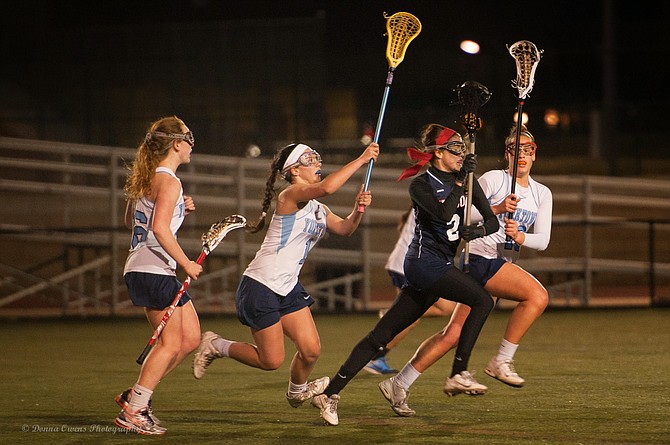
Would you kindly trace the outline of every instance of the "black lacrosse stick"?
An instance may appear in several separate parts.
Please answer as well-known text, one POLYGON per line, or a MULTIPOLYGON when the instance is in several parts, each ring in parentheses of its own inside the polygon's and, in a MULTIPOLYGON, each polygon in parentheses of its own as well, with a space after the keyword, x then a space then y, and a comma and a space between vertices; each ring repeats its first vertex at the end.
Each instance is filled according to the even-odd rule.
MULTIPOLYGON (((467 81, 455 89, 462 110, 461 117, 461 122, 468 133, 468 148, 467 152, 474 154, 475 150, 475 146, 476 132, 483 126, 479 114, 479 109, 489 101, 491 94, 485 86, 475 81, 467 81)), ((473 172, 467 174, 467 202, 465 218, 465 225, 470 225, 471 213, 473 172)), ((463 269, 466 273, 469 268, 469 243, 466 241, 463 260, 463 269)))
MULTIPOLYGON (((533 88, 534 84, 534 77, 537 67, 542 56, 543 50, 539 50, 532 42, 525 40, 520 40, 508 47, 509 54, 515 59, 517 74, 516 79, 512 80, 512 87, 517 89, 518 93, 518 99, 516 115, 517 119, 514 156, 512 173, 510 194, 514 194, 515 190, 518 166, 520 139, 523 120, 523 107, 525 100, 533 88)), ((499 246, 498 250, 501 256, 513 262, 520 256, 520 245, 516 244, 508 234, 502 249, 499 246)), ((512 219, 514 215, 508 212, 507 218, 512 219)))

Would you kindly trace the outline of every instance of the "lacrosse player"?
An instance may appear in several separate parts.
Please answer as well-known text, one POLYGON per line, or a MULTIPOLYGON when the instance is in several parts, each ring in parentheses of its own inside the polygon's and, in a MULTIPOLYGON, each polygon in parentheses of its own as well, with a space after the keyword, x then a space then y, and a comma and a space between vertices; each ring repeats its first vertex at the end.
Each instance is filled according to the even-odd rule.
MULTIPOLYGON (((504 244, 508 236, 516 244, 543 251, 549 244, 552 220, 552 195, 549 189, 532 178, 529 173, 536 158, 536 146, 535 139, 525 126, 521 128, 517 164, 516 190, 514 194, 509 193, 515 159, 515 142, 517 130, 514 126, 505 141, 505 155, 508 166, 506 170, 493 170, 481 175, 479 182, 499 221, 499 229, 490 236, 475 239, 470 242, 470 263, 469 274, 494 296, 518 302, 512 312, 497 354, 488 363, 485 369, 486 374, 513 387, 522 387, 526 381, 514 370, 514 355, 522 338, 538 317, 542 314, 548 303, 548 292, 537 279, 505 257, 504 244)), ((400 373, 379 385, 398 385, 406 392, 419 375, 453 348, 461 345, 463 339, 468 337, 472 328, 465 323, 471 308, 459 303, 456 308, 448 325, 441 331, 424 341, 400 373)), ((452 370, 452 376, 445 382, 444 392, 450 396, 463 393, 471 395, 484 394, 488 388, 471 379, 467 379, 452 370)), ((400 416, 404 414, 393 408, 400 416)), ((480 219, 475 215, 474 220, 480 219)))
MULTIPOLYGON (((339 393, 378 352, 382 351, 395 336, 417 320, 440 298, 462 302, 472 308, 465 324, 470 327, 457 352, 462 370, 466 371, 471 351, 493 304, 492 298, 480 284, 456 267, 453 262, 461 237, 470 240, 495 232, 499 225, 482 190, 475 181, 473 202, 484 218, 484 225, 462 226, 466 200, 463 187, 467 173, 476 170, 476 157, 466 151, 461 135, 449 128, 436 124, 429 124, 422 129, 418 149, 409 148, 408 155, 419 162, 404 170, 399 180, 415 175, 429 161, 430 168, 412 181, 409 190, 417 225, 414 237, 405 256, 404 271, 409 285, 403 288, 397 299, 372 330, 356 346, 323 393, 313 398, 312 404, 320 410, 320 415, 326 424, 337 425, 339 421, 337 410, 339 393)), ((398 407, 412 416, 406 403, 408 392, 393 394, 394 400, 398 400, 398 407)), ((381 391, 401 390, 397 384, 381 391)))
POLYGON ((275 370, 281 366, 285 358, 284 334, 294 343, 297 350, 291 362, 288 389, 286 397, 290 406, 297 408, 305 401, 322 392, 329 382, 329 377, 324 377, 308 383, 308 379, 320 354, 320 339, 309 308, 314 301, 299 282, 299 274, 308 253, 325 234, 327 229, 335 234, 349 236, 357 229, 363 215, 358 206, 368 207, 372 200, 371 193, 363 191, 362 185, 354 200, 354 209, 347 217, 341 218, 316 199, 335 193, 355 172, 379 155, 379 146, 372 142, 359 157, 322 179, 321 174, 321 155, 304 144, 291 144, 278 151, 272 161, 259 221, 251 230, 255 233, 264 227, 266 215, 275 196, 277 200, 275 211, 260 249, 243 274, 236 293, 237 315, 241 323, 250 327, 255 345, 225 339, 213 332, 205 332, 194 358, 193 367, 194 378, 201 379, 213 360, 223 357, 229 357, 249 366, 265 370, 275 370), (289 185, 278 194, 274 187, 277 177, 284 179, 289 185))
MULTIPOLYGON (((386 262, 385 267, 397 292, 396 297, 407 283, 404 273, 404 269, 403 265, 406 252, 413 238, 416 224, 414 214, 411 208, 406 213, 405 211, 401 217, 398 229, 399 231, 399 236, 393 249, 386 262)), ((392 368, 387 361, 387 354, 418 324, 418 320, 400 333, 387 345, 385 349, 376 355, 363 369, 372 374, 395 374, 399 371, 392 368)), ((451 315, 456 303, 439 298, 426 312, 422 317, 437 316, 446 316, 451 315)), ((387 309, 383 309, 379 311, 379 318, 383 316, 387 309)))
MULTIPOLYGON (((160 119, 152 124, 138 149, 125 185, 127 200, 125 223, 132 231, 130 251, 124 269, 124 276, 130 298, 134 305, 144 307, 145 313, 154 330, 159 325, 166 309, 171 303, 181 286, 176 277, 177 264, 193 279, 197 279, 203 267, 188 258, 178 243, 175 236, 186 215, 195 210, 193 199, 183 195, 181 182, 175 173, 179 165, 189 163, 194 144, 193 135, 181 119, 173 116, 160 119)), ((152 351, 142 366, 137 382, 116 397, 116 402, 123 408, 115 421, 118 426, 144 435, 163 435, 166 431, 154 414, 151 402, 153 392, 161 379, 178 366, 184 358, 198 346, 200 335, 200 326, 198 317, 188 292, 184 294, 152 351)))

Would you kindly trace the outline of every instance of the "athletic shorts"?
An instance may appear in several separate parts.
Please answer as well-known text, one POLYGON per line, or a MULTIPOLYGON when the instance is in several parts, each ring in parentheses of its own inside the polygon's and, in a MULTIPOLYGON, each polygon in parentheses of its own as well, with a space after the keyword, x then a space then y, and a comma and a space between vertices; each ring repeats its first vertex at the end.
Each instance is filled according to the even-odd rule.
MULTIPOLYGON (((128 272, 124 276, 130 298, 134 305, 151 309, 164 309, 170 305, 180 289, 182 285, 175 276, 167 275, 163 275, 141 272, 128 272)), ((182 306, 191 300, 191 296, 185 291, 179 301, 177 306, 182 306)))
POLYGON ((314 303, 313 299, 302 286, 300 282, 285 296, 277 294, 263 284, 243 274, 236 293, 236 304, 237 316, 241 323, 254 329, 261 330, 277 323, 282 316, 297 311, 314 303))
POLYGON ((403 289, 404 287, 408 285, 408 284, 407 280, 404 275, 390 270, 387 270, 388 273, 394 286, 399 289, 403 289))
POLYGON ((423 253, 421 258, 406 258, 404 262, 404 269, 406 278, 409 284, 418 290, 423 290, 428 289, 447 273, 449 269, 454 268, 453 259, 447 259, 442 256, 438 256, 426 253, 423 253))
MULTIPOLYGON (((501 258, 490 259, 474 254, 469 254, 469 267, 468 274, 483 286, 485 286, 489 279, 493 277, 500 269, 504 265, 506 261, 501 258)), ((461 261, 464 259, 461 256, 461 261)))

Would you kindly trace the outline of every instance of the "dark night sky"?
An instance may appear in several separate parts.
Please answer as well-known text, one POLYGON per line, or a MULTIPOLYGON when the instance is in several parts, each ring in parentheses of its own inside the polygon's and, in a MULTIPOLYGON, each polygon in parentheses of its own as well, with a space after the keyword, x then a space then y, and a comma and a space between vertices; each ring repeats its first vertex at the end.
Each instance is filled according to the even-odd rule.
MULTIPOLYGON (((326 28, 326 51, 333 67, 329 71, 329 83, 357 88, 363 109, 378 109, 387 69, 384 52, 386 44, 384 12, 406 11, 418 16, 424 28, 410 46, 404 61, 396 70, 392 100, 406 104, 446 103, 453 100, 453 88, 465 80, 475 80, 487 85, 494 94, 492 101, 514 102, 516 92, 509 84, 515 73, 515 65, 505 46, 520 40, 530 40, 545 52, 538 68, 530 102, 554 106, 596 106, 603 101, 602 64, 603 5, 608 1, 573 0, 556 2, 497 0, 459 2, 427 0, 403 1, 366 1, 188 0, 127 0, 71 1, 20 0, 3 7, 1 36, 4 47, 19 46, 49 30, 110 25, 142 26, 147 24, 209 22, 264 18, 323 17, 326 28), (482 50, 478 56, 466 55, 458 49, 458 42, 467 38, 480 42, 482 50)), ((614 48, 617 86, 615 98, 626 116, 652 115, 651 120, 639 119, 654 131, 670 116, 664 105, 670 97, 666 83, 670 36, 670 2, 635 2, 612 0, 614 15, 614 48)))
MULTIPOLYGON (((423 22, 422 34, 412 43, 400 71, 422 71, 419 82, 440 82, 442 70, 462 70, 466 77, 499 70, 514 74, 513 62, 506 51, 506 46, 518 40, 531 40, 546 53, 535 78, 542 90, 562 101, 599 101, 599 89, 592 86, 599 79, 601 40, 603 25, 602 2, 586 0, 551 2, 525 1, 497 1, 441 2, 421 0, 411 1, 285 1, 267 0, 227 1, 216 0, 68 1, 24 0, 8 5, 3 14, 4 39, 18 39, 46 28, 84 27, 99 24, 146 24, 162 22, 200 22, 256 18, 305 17, 324 15, 328 33, 328 53, 341 61, 340 82, 359 82, 365 75, 365 66, 347 66, 347 56, 354 56, 375 66, 384 61, 384 12, 393 13, 401 10, 413 13, 423 22), (466 56, 457 49, 458 42, 467 37, 482 43, 481 56, 466 56), (491 62, 476 60, 490 58, 491 62)), ((626 68, 621 71, 620 82, 624 85, 638 83, 637 88, 622 89, 622 100, 640 100, 649 95, 647 82, 635 77, 644 73, 654 79, 661 67, 661 56, 669 54, 667 47, 670 23, 670 5, 665 2, 633 2, 614 0, 619 64, 626 68)))

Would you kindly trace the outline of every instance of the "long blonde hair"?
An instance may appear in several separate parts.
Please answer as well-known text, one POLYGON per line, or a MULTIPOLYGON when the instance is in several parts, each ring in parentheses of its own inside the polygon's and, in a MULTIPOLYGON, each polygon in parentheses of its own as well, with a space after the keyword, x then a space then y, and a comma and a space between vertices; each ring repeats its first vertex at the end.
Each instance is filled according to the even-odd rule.
POLYGON ((127 200, 137 200, 143 196, 147 196, 151 194, 151 185, 155 172, 157 166, 167 155, 174 141, 173 138, 152 134, 155 132, 170 133, 183 133, 185 126, 184 122, 176 116, 171 116, 162 118, 152 123, 147 132, 145 137, 139 146, 134 160, 128 167, 129 171, 127 175, 124 190, 127 200))

